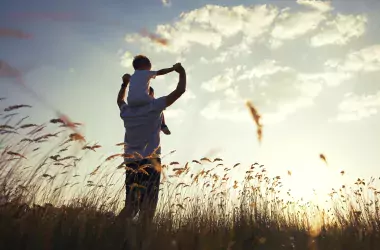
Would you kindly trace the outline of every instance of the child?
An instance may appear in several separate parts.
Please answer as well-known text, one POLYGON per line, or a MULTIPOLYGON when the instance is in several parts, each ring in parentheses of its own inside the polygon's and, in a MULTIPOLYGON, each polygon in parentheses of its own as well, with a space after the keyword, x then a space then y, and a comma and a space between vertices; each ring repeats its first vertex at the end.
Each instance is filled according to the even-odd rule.
POLYGON ((147 57, 142 55, 139 55, 134 58, 133 62, 133 66, 135 70, 134 74, 131 76, 129 90, 127 100, 129 106, 139 106, 148 104, 153 98, 150 94, 149 96, 150 79, 160 75, 164 75, 174 71, 179 64, 179 63, 175 64, 173 67, 159 70, 157 71, 151 71, 152 66, 150 61, 147 57))
MULTIPOLYGON (((171 133, 166 124, 165 121, 164 114, 163 117, 161 126, 161 130, 164 134, 168 135, 172 134, 171 133)), ((149 89, 149 95, 154 98, 154 90, 151 86, 149 89)))

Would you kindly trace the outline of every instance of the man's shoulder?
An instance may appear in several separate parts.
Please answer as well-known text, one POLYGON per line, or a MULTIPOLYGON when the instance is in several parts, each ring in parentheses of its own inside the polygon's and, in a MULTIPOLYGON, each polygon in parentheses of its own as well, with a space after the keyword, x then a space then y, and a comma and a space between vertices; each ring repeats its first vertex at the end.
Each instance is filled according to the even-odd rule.
POLYGON ((122 117, 128 118, 126 117, 142 116, 146 115, 147 117, 151 114, 155 113, 159 113, 166 109, 166 96, 155 99, 153 99, 149 104, 142 106, 136 107, 132 107, 125 103, 120 106, 121 117, 124 118, 122 117))

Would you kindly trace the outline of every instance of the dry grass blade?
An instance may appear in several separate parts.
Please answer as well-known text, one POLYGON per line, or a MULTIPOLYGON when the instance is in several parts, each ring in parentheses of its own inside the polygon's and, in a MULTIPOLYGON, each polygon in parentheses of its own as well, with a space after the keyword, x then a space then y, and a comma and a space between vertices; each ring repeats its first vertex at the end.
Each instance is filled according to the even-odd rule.
POLYGON ((153 164, 153 166, 156 172, 157 171, 159 173, 161 173, 163 171, 163 167, 162 166, 157 160, 158 159, 152 159, 151 161, 153 164))
POLYGON ((118 165, 117 169, 120 169, 125 168, 125 164, 123 161, 122 163, 118 165))
POLYGON ((151 33, 147 32, 149 31, 143 30, 141 31, 141 35, 149 38, 154 42, 164 46, 167 46, 168 44, 169 43, 167 39, 162 38, 155 34, 151 33))
POLYGON ((233 167, 234 168, 240 165, 240 163, 236 163, 233 167))
POLYGON ((25 156, 19 153, 11 151, 8 151, 7 154, 10 155, 14 156, 18 156, 22 158, 27 159, 25 156))
POLYGON ((324 154, 321 154, 319 155, 320 159, 324 161, 327 166, 328 164, 327 160, 324 154))
POLYGON ((14 116, 18 115, 18 113, 10 113, 12 114, 5 115, 3 118, 3 119, 7 119, 14 116))
POLYGON ((178 188, 183 185, 183 186, 187 185, 183 182, 180 182, 182 183, 177 184, 175 188, 177 189, 178 188))
POLYGON ((14 128, 12 126, 8 125, 0 125, 0 129, 8 129, 13 130, 14 128))
POLYGON ((5 130, 0 130, 0 133, 1 135, 6 134, 19 134, 15 131, 5 130))
POLYGON ((123 142, 121 143, 116 144, 116 146, 124 146, 126 144, 123 142))
POLYGON ((68 139, 59 145, 60 147, 70 142, 72 142, 72 139, 68 138, 70 139, 68 139))
POLYGON ((67 156, 65 157, 60 159, 59 161, 69 160, 70 159, 74 159, 74 161, 78 161, 81 159, 74 157, 76 156, 67 156))
POLYGON ((115 158, 124 156, 124 154, 116 154, 112 155, 108 157, 107 157, 105 161, 109 161, 115 159, 115 158))
POLYGON ((67 115, 62 114, 59 116, 59 120, 61 120, 64 126, 67 127, 74 129, 78 126, 83 125, 80 123, 76 123, 71 121, 67 115))
POLYGON ((50 156, 49 158, 55 161, 59 161, 60 155, 53 155, 55 156, 50 156))
POLYGON ((64 152, 68 150, 68 147, 61 149, 57 152, 59 153, 64 152))
POLYGON ((26 108, 26 107, 30 108, 33 106, 22 104, 20 105, 16 105, 10 106, 4 109, 5 112, 7 112, 18 109, 22 108, 26 108))
POLYGON ((9 28, 0 28, 0 37, 7 37, 21 39, 28 39, 32 38, 32 35, 24 32, 23 31, 9 28))
POLYGON ((25 116, 27 117, 24 117, 18 121, 15 125, 15 126, 19 126, 22 122, 28 118, 29 118, 29 116, 25 116))
POLYGON ((64 121, 63 120, 58 118, 59 119, 52 119, 51 118, 50 123, 57 124, 55 123, 60 123, 64 124, 64 121))
POLYGON ((192 162, 202 165, 202 163, 196 160, 193 160, 192 162))
POLYGON ((181 204, 176 204, 178 207, 184 210, 185 210, 184 206, 181 204))
POLYGON ((172 162, 168 165, 179 165, 179 162, 172 162))
POLYGON ((203 158, 199 160, 201 161, 205 161, 212 162, 211 160, 206 157, 203 158))
POLYGON ((97 144, 96 144, 92 146, 85 146, 81 149, 83 150, 87 150, 85 149, 90 150, 91 150, 95 152, 97 151, 94 149, 101 148, 101 146, 97 144))
POLYGON ((261 144, 262 136, 262 129, 263 127, 260 120, 261 118, 261 117, 257 110, 254 106, 250 101, 247 101, 246 104, 249 109, 250 112, 257 126, 257 134, 258 140, 261 144))
POLYGON ((37 127, 39 125, 35 124, 25 124, 21 126, 20 125, 19 129, 24 129, 33 127, 37 127))
POLYGON ((73 133, 69 135, 69 138, 73 141, 80 141, 85 142, 85 140, 84 136, 78 133, 73 133))
POLYGON ((98 171, 100 169, 101 165, 99 165, 94 171, 90 173, 90 177, 91 176, 95 175, 98 171))
POLYGON ((224 161, 220 158, 215 158, 213 161, 213 162, 222 161, 224 161))
POLYGON ((49 134, 51 133, 40 136, 35 139, 34 138, 34 142, 40 142, 42 140, 49 139, 47 138, 53 137, 57 137, 58 133, 54 134, 49 134))
POLYGON ((132 183, 134 184, 130 185, 130 189, 136 188, 145 189, 146 189, 146 187, 138 184, 139 183, 132 183))
POLYGON ((137 173, 137 171, 136 170, 126 166, 125 165, 124 169, 129 172, 137 173))
POLYGON ((174 168, 173 171, 175 171, 175 175, 177 175, 177 176, 181 174, 185 171, 186 171, 186 168, 174 168))
POLYGON ((36 134, 40 132, 44 129, 45 129, 46 126, 42 125, 40 125, 40 126, 35 128, 35 129, 31 131, 26 135, 32 135, 36 134))

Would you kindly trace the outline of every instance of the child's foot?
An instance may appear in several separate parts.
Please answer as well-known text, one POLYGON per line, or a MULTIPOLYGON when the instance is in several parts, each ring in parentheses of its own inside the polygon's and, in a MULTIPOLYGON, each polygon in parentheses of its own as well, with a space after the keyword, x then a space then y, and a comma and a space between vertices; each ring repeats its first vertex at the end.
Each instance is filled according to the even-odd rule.
POLYGON ((162 125, 161 128, 161 130, 164 134, 169 135, 171 134, 170 130, 168 129, 167 125, 162 125))

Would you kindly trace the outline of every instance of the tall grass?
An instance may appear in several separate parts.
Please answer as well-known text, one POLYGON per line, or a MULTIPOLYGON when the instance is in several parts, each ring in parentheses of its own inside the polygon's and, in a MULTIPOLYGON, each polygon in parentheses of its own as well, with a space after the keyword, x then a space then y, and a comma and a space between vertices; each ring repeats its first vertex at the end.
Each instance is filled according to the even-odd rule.
POLYGON ((230 167, 224 166, 221 158, 195 160, 182 166, 176 161, 163 166, 161 191, 158 211, 153 222, 141 222, 117 217, 124 203, 124 180, 121 154, 111 154, 88 173, 82 169, 86 166, 84 160, 101 147, 98 143, 88 144, 78 130, 80 124, 57 118, 52 119, 44 124, 30 124, 27 117, 14 113, 29 106, 18 105, 5 108, 0 125, 0 229, 0 249, 231 249, 380 249, 379 192, 373 186, 374 178, 368 181, 360 179, 350 187, 344 187, 331 193, 331 209, 324 209, 316 204, 296 200, 283 188, 280 176, 268 177, 265 167, 256 163, 248 167, 243 181, 231 180, 230 167))

